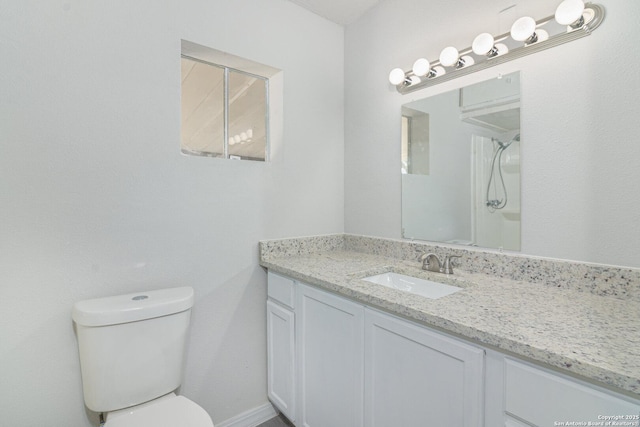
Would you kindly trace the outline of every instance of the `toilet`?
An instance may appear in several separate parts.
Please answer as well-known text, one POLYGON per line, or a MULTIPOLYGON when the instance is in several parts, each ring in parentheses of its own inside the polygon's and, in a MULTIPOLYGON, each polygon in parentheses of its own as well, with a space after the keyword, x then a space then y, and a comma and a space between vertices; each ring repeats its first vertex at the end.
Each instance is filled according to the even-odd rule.
POLYGON ((213 427, 212 420, 205 410, 189 399, 174 393, 182 382, 186 344, 194 295, 192 287, 179 287, 82 301, 73 306, 72 317, 76 325, 83 387, 84 400, 88 409, 103 414, 106 427, 213 427))

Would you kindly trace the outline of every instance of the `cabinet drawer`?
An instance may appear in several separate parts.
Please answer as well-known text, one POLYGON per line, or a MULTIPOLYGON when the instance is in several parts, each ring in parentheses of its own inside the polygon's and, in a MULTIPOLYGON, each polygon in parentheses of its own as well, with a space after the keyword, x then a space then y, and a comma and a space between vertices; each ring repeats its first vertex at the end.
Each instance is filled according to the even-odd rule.
POLYGON ((508 413, 539 427, 558 425, 553 423, 570 421, 587 423, 601 422, 602 416, 613 415, 638 415, 640 411, 640 406, 630 400, 589 387, 578 382, 547 371, 508 359, 505 359, 505 409, 508 413))
POLYGON ((294 309, 294 281, 290 279, 268 271, 268 297, 290 308, 294 309))

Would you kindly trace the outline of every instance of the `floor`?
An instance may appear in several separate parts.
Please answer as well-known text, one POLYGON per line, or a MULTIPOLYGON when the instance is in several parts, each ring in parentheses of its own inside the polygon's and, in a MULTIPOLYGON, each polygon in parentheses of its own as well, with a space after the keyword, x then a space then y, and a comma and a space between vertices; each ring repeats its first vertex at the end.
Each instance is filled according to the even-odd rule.
POLYGON ((293 423, 292 425, 285 417, 280 414, 280 415, 269 420, 257 426, 258 427, 293 427, 293 423))

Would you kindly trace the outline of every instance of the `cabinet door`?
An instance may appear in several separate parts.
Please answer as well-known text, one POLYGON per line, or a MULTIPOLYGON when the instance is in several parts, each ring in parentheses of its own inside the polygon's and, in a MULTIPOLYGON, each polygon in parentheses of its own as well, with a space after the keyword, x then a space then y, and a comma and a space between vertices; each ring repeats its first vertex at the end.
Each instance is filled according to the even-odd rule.
POLYGON ((362 427, 363 390, 363 326, 364 308, 347 300, 301 284, 298 289, 298 301, 296 306, 300 397, 300 414, 297 425, 307 427, 362 427))
POLYGON ((524 420, 530 425, 543 427, 558 425, 563 422, 572 421, 579 425, 600 425, 603 421, 602 417, 614 415, 623 417, 614 421, 623 423, 617 425, 636 425, 640 416, 640 405, 638 401, 621 396, 596 388, 530 365, 506 357, 505 362, 505 413, 524 420))
POLYGON ((433 426, 482 427, 484 351, 414 324, 370 309, 365 309, 365 426, 370 427, 400 427, 433 426))
POLYGON ((290 310, 286 309, 271 301, 267 301, 267 338, 268 388, 268 396, 272 403, 291 421, 295 422, 295 334, 294 313, 290 310))

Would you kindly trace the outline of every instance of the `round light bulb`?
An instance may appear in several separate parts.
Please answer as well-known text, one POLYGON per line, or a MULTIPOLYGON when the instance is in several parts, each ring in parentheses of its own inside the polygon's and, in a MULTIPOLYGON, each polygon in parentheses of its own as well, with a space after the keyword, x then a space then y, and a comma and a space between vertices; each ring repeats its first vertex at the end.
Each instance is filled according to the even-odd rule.
POLYGON ((585 6, 582 0, 565 0, 557 7, 555 14, 555 19, 559 24, 564 25, 569 25, 579 20, 582 16, 585 6))
POLYGON ((246 133, 247 132, 242 132, 240 135, 240 137, 242 141, 246 141, 248 138, 248 137, 246 133))
POLYGON ((440 62, 443 66, 453 66, 458 63, 459 55, 458 50, 454 47, 450 46, 443 49, 441 53, 439 58, 440 62))
POLYGON ((230 145, 234 145, 235 143, 235 141, 233 137, 230 137, 228 140, 228 144, 230 145))
POLYGON ((477 55, 485 55, 489 53, 493 49, 494 45, 494 38, 491 34, 487 33, 482 33, 477 36, 474 40, 472 44, 472 48, 473 52, 477 55))
POLYGON ((253 138, 253 129, 248 129, 246 132, 247 135, 249 139, 253 138))
POLYGON ((430 64, 428 60, 424 58, 420 58, 415 61, 412 69, 413 73, 417 76, 424 76, 428 74, 430 70, 430 64))
POLYGON ((235 143, 240 143, 241 141, 241 137, 239 135, 235 135, 234 138, 235 143))
POLYGON ((405 80, 405 75, 404 71, 400 68, 395 68, 390 72, 389 77, 389 82, 394 85, 398 85, 404 82, 405 80))
POLYGON ((510 33, 512 38, 517 41, 525 41, 531 37, 535 32, 536 27, 536 23, 534 19, 530 17, 522 17, 515 21, 511 28, 511 32, 510 33))

